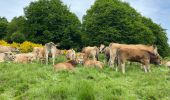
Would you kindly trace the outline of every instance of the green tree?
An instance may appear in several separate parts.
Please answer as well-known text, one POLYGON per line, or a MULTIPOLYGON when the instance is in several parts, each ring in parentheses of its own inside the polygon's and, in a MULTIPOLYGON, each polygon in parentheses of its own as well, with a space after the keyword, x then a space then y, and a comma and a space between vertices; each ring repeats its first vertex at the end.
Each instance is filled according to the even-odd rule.
POLYGON ((31 41, 38 43, 46 43, 52 41, 56 43, 60 43, 61 47, 67 49, 73 47, 73 48, 78 47, 80 47, 81 43, 81 24, 77 17, 74 13, 70 12, 68 8, 59 0, 38 0, 40 1, 31 2, 29 6, 24 9, 25 15, 27 19, 26 23, 27 23, 25 32, 27 32, 26 38, 30 40, 31 41))
POLYGON ((151 19, 145 17, 144 16, 142 20, 144 24, 148 27, 149 27, 149 28, 152 32, 154 34, 155 38, 154 44, 156 44, 158 48, 158 50, 161 56, 162 55, 163 57, 170 56, 170 48, 168 44, 168 40, 167 35, 165 31, 165 29, 164 29, 159 25, 154 23, 151 19))
POLYGON ((7 29, 7 33, 6 40, 9 42, 19 42, 20 43, 24 41, 26 39, 24 38, 26 34, 23 33, 25 33, 25 29, 26 21, 25 17, 21 16, 17 17, 14 17, 8 25, 7 29), (22 39, 17 39, 16 37, 20 38, 22 39), (22 37, 19 37, 20 36, 22 37), (22 41, 19 41, 20 40, 22 41))
MULTIPOLYGON (((167 41, 166 33, 164 32, 160 26, 152 22, 152 25, 150 26, 145 23, 144 24, 144 19, 142 15, 139 13, 127 3, 119 0, 96 0, 93 6, 88 10, 86 15, 83 18, 83 26, 82 24, 83 37, 81 38, 89 38, 82 42, 86 45, 98 45, 102 43, 106 44, 107 45, 111 42, 125 43, 130 44, 151 44, 149 45, 155 44, 159 46, 159 52, 161 47, 163 49, 168 48, 167 41), (158 33, 154 31, 155 29, 151 27, 154 26, 160 27, 157 29, 160 29, 159 33, 158 33)), ((166 56, 161 52, 160 54, 163 56, 166 56)))
POLYGON ((4 17, 0 17, 0 39, 4 39, 5 35, 6 37, 8 23, 7 19, 4 17))

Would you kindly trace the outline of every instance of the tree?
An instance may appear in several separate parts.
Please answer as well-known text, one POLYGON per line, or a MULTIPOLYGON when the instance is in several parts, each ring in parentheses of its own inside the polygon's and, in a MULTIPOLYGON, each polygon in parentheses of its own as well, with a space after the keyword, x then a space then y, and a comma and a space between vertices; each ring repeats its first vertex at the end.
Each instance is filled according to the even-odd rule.
POLYGON ((154 23, 151 19, 144 17, 143 16, 142 20, 144 24, 148 27, 149 27, 150 31, 151 30, 155 37, 155 43, 153 44, 156 44, 158 48, 158 50, 161 56, 162 55, 163 57, 170 56, 170 48, 168 44, 168 40, 167 35, 165 31, 165 29, 164 29, 159 25, 154 23))
POLYGON ((8 23, 7 19, 4 17, 0 17, 0 39, 4 39, 5 35, 6 37, 8 23))
POLYGON ((81 43, 81 34, 80 27, 81 29, 81 24, 77 17, 74 13, 70 12, 68 8, 59 0, 38 0, 40 1, 31 2, 29 6, 24 9, 25 15, 27 19, 26 23, 26 38, 31 41, 44 44, 48 42, 52 41, 56 43, 60 43, 61 47, 67 49, 73 47, 73 48, 78 47, 80 47, 81 43))
POLYGON ((9 42, 19 42, 20 43, 24 41, 26 39, 24 38, 26 34, 24 34, 25 32, 26 21, 25 17, 21 16, 18 17, 14 17, 8 25, 7 28, 7 33, 6 40, 9 42), (20 38, 22 39, 17 39, 20 38), (22 37, 19 37, 20 36, 22 37))
MULTIPOLYGON (((83 18, 83 23, 82 27, 83 33, 83 38, 88 38, 86 37, 90 38, 85 40, 88 40, 83 42, 87 45, 98 45, 102 43, 106 44, 107 45, 111 42, 125 43, 130 44, 151 44, 149 45, 155 44, 159 46, 159 48, 163 48, 167 47, 167 40, 166 33, 160 29, 162 29, 159 25, 160 32, 159 30, 159 34, 153 30, 155 29, 150 27, 158 25, 152 22, 152 25, 149 27, 145 22, 144 24, 143 16, 134 9, 135 8, 130 7, 128 3, 120 1, 121 0, 96 0, 94 5, 88 10, 86 15, 83 18), (165 47, 161 46, 164 45, 165 47), (164 40, 162 41, 159 40, 164 40), (160 43, 157 42, 159 41, 160 43)), ((163 56, 166 56, 162 53, 159 53, 163 56)))

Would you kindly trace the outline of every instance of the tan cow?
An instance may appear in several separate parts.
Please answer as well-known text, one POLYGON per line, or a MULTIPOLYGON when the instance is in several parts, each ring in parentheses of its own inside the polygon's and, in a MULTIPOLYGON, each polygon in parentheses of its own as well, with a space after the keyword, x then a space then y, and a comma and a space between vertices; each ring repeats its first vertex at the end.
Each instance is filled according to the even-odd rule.
POLYGON ((15 58, 14 54, 11 52, 3 52, 5 53, 0 53, 0 62, 9 61, 13 61, 15 58))
POLYGON ((78 52, 80 53, 76 53, 76 60, 80 63, 84 63, 85 60, 87 60, 85 53, 78 52))
POLYGON ((73 70, 78 63, 74 60, 71 60, 67 62, 62 62, 55 65, 54 66, 54 70, 58 71, 65 70, 73 70))
POLYGON ((76 54, 74 50, 72 49, 68 50, 67 49, 66 58, 69 60, 75 60, 76 56, 76 54))
POLYGON ((164 60, 160 63, 163 65, 167 67, 168 68, 170 68, 170 61, 164 60))
POLYGON ((155 46, 151 46, 140 44, 135 44, 137 45, 133 44, 128 44, 130 45, 126 44, 112 43, 111 42, 109 46, 110 50, 110 55, 109 64, 111 67, 114 63, 116 55, 116 49, 123 48, 133 48, 131 49, 135 48, 133 49, 139 49, 149 51, 159 55, 157 51, 157 47, 155 46))
POLYGON ((107 62, 109 62, 110 56, 110 48, 109 47, 105 47, 103 51, 106 58, 107 62))
POLYGON ((41 60, 41 61, 45 59, 45 51, 44 47, 34 47, 33 49, 33 53, 38 61, 41 60))
POLYGON ((87 59, 89 59, 91 56, 93 60, 98 60, 99 52, 99 50, 96 46, 92 47, 88 46, 88 47, 83 48, 82 53, 85 53, 87 59))
POLYGON ((9 46, 4 46, 0 45, 0 53, 9 52, 14 52, 18 53, 19 51, 20 50, 15 47, 9 46))
POLYGON ((84 62, 84 66, 87 67, 97 67, 101 69, 105 66, 104 65, 102 62, 94 60, 87 60, 84 62))
POLYGON ((31 62, 36 59, 36 56, 32 53, 24 53, 20 54, 16 54, 15 57, 14 62, 19 63, 27 63, 31 62))
POLYGON ((116 55, 118 56, 116 56, 119 67, 121 67, 123 75, 125 72, 125 62, 127 61, 138 62, 142 64, 145 71, 146 72, 150 72, 150 65, 149 65, 150 63, 155 64, 157 65, 161 63, 160 56, 156 54, 153 52, 148 51, 146 50, 142 50, 138 48, 119 48, 118 50, 117 48, 117 53, 116 55))
POLYGON ((103 53, 105 46, 104 44, 101 44, 99 48, 100 53, 103 53))
POLYGON ((56 46, 53 42, 48 42, 50 43, 46 43, 44 49, 45 49, 45 53, 46 65, 48 65, 48 60, 51 54, 52 57, 52 61, 54 66, 56 54, 57 52, 57 47, 56 49, 57 44, 56 46))

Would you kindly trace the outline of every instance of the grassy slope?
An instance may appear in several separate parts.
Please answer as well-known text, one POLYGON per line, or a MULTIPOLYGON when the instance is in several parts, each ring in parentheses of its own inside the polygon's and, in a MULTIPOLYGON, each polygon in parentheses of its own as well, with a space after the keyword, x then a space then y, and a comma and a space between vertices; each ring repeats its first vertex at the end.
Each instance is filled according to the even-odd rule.
MULTIPOLYGON (((139 66, 135 65, 128 66, 126 72, 127 72, 124 76, 120 72, 116 72, 106 66, 103 70, 92 68, 88 69, 81 66, 77 66, 76 70, 71 71, 67 71, 57 72, 53 71, 52 65, 47 66, 36 63, 32 64, 22 64, 6 63, 2 63, 0 66, 0 100, 9 100, 14 99, 18 100, 22 99, 27 100, 48 100, 46 99, 53 100, 61 100, 65 99, 70 100, 94 100, 92 99, 99 100, 139 100, 170 100, 170 73, 168 69, 161 67, 152 66, 152 73, 145 73, 141 70, 139 66)), ((57 61, 58 63, 66 59, 62 57, 58 57, 57 61)))

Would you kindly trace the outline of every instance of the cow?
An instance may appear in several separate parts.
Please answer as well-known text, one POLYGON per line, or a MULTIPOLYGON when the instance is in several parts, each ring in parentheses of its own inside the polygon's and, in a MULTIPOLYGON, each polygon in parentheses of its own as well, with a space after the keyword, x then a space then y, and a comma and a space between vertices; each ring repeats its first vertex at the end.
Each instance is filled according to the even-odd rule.
POLYGON ((163 61, 160 63, 168 68, 170 68, 170 61, 165 61, 167 60, 163 61))
POLYGON ((118 60, 116 60, 119 67, 121 67, 123 75, 125 72, 125 62, 127 61, 138 62, 142 64, 145 72, 150 72, 150 64, 149 66, 150 62, 152 64, 159 65, 161 62, 160 57, 157 53, 151 52, 147 50, 143 50, 138 48, 119 48, 118 50, 117 48, 116 55, 116 59, 118 60))
POLYGON ((55 62, 55 58, 57 50, 56 46, 58 45, 56 45, 52 42, 48 42, 50 43, 46 43, 44 47, 45 51, 45 52, 46 65, 48 65, 48 61, 50 54, 52 56, 53 66, 55 62))
POLYGON ((78 52, 80 53, 76 53, 76 60, 81 63, 82 63, 86 60, 87 60, 85 53, 78 52))
POLYGON ((157 47, 155 46, 151 46, 140 44, 128 44, 130 45, 124 44, 114 43, 110 43, 109 47, 110 49, 110 54, 109 65, 112 66, 114 64, 116 55, 116 49, 123 48, 131 48, 145 50, 150 52, 154 52, 154 53, 159 55, 157 51, 157 47))
POLYGON ((93 60, 98 60, 99 52, 99 50, 96 46, 92 47, 88 46, 88 47, 83 48, 82 53, 85 53, 87 59, 89 59, 91 56, 93 60))
POLYGON ((71 60, 67 62, 62 62, 55 65, 54 66, 54 70, 58 71, 65 70, 73 70, 78 63, 76 60, 71 60))
POLYGON ((67 49, 66 58, 69 60, 75 60, 76 56, 76 54, 74 50, 72 49, 68 50, 67 49))
POLYGON ((106 58, 106 61, 109 62, 110 56, 110 48, 109 47, 105 47, 103 51, 106 58))
POLYGON ((13 61, 15 58, 14 54, 11 52, 3 52, 5 53, 0 53, 0 62, 9 61, 13 61))
POLYGON ((102 62, 94 60, 88 60, 84 61, 84 66, 87 67, 97 67, 101 69, 105 66, 104 65, 102 62))
POLYGON ((103 53, 105 46, 104 44, 101 44, 99 48, 100 53, 103 53))
POLYGON ((0 45, 0 53, 9 52, 14 52, 18 53, 19 51, 20 50, 15 47, 9 46, 4 46, 0 45))
POLYGON ((32 53, 23 53, 19 54, 16 54, 15 57, 14 62, 19 63, 27 63, 31 62, 36 59, 36 56, 32 53))
POLYGON ((45 51, 44 47, 34 47, 33 49, 33 53, 38 61, 41 60, 41 63, 43 59, 44 61, 45 57, 45 51))

